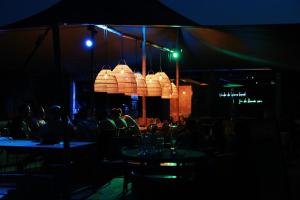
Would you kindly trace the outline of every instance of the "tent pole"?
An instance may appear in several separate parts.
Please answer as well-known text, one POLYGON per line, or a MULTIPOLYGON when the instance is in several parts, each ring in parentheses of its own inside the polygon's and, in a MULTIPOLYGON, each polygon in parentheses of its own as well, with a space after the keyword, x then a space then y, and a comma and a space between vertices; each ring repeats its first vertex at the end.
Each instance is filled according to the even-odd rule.
MULTIPOLYGON (((142 28, 143 41, 142 39, 142 75, 145 80, 146 80, 146 28, 144 25, 142 28)), ((141 124, 145 126, 147 125, 146 122, 146 96, 142 96, 142 123, 144 124, 141 124)))
POLYGON ((180 114, 179 105, 179 98, 180 94, 179 91, 180 93, 179 88, 179 62, 177 58, 176 63, 176 85, 178 92, 178 98, 176 99, 177 103, 177 114, 176 118, 177 116, 177 121, 179 121, 179 112, 180 114))
POLYGON ((58 80, 60 84, 60 88, 57 88, 59 93, 59 103, 64 106, 64 109, 66 109, 64 99, 64 94, 63 90, 64 86, 63 81, 63 73, 61 63, 61 57, 60 38, 59 27, 57 24, 53 24, 51 28, 52 28, 53 48, 54 58, 55 71, 58 75, 58 80))
MULTIPOLYGON (((93 115, 94 113, 95 104, 94 95, 94 58, 95 46, 93 46, 89 49, 90 51, 90 110, 93 115)), ((95 36, 97 32, 94 26, 89 26, 88 29, 90 32, 90 38, 94 43, 95 41, 95 36)))
MULTIPOLYGON (((177 57, 176 62, 176 85, 178 92, 178 98, 176 100, 177 104, 176 102, 177 106, 177 113, 176 115, 178 123, 179 121, 179 116, 180 110, 179 106, 180 108, 179 103, 180 103, 179 100, 180 95, 179 86, 179 60, 177 57)), ((177 29, 176 45, 176 49, 178 52, 179 46, 179 33, 180 29, 177 29)))
MULTIPOLYGON (((64 81, 63 71, 61 63, 61 57, 60 38, 59 25, 57 24, 53 24, 51 28, 52 28, 53 41, 54 61, 56 72, 59 74, 60 88, 58 88, 59 97, 59 101, 63 106, 63 114, 65 115, 63 119, 65 124, 67 123, 67 111, 66 109, 70 108, 67 106, 68 102, 67 103, 68 98, 65 97, 64 93, 64 89, 65 87, 63 83, 64 81)), ((65 176, 65 186, 64 191, 65 199, 70 199, 69 172, 69 149, 70 147, 68 130, 67 132, 66 128, 63 135, 64 147, 64 156, 65 176)))

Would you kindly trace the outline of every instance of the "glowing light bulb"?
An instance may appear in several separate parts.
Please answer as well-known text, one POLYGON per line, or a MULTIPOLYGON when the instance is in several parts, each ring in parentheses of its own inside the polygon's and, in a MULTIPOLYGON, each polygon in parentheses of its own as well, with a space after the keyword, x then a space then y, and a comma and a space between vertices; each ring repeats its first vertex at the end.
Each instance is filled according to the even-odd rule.
POLYGON ((124 70, 120 70, 122 71, 119 73, 124 74, 124 70))
POLYGON ((179 57, 179 53, 177 52, 173 52, 172 56, 173 54, 173 58, 177 59, 179 57))
POLYGON ((90 39, 86 39, 85 42, 86 47, 90 48, 93 47, 94 44, 92 40, 90 39))
POLYGON ((106 75, 105 73, 104 78, 107 79, 108 77, 107 73, 106 75))
POLYGON ((161 81, 162 80, 162 76, 159 76, 159 80, 161 81))

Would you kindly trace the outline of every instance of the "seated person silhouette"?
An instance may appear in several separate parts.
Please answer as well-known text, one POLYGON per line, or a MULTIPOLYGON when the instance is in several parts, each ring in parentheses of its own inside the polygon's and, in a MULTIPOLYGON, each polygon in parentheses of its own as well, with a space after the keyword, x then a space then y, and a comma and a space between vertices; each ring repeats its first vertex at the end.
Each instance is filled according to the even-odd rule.
POLYGON ((48 111, 48 123, 42 127, 41 126, 40 133, 40 143, 43 144, 55 144, 60 142, 63 138, 64 134, 69 134, 72 130, 72 128, 70 122, 65 122, 62 117, 62 109, 59 105, 55 105, 51 107, 50 107, 48 111))
POLYGON ((31 130, 30 123, 32 114, 31 109, 31 107, 27 104, 23 104, 18 108, 18 112, 17 117, 13 119, 11 123, 9 124, 10 134, 13 139, 29 139, 31 134, 31 130))
POLYGON ((116 136, 117 127, 115 123, 105 111, 103 114, 104 116, 101 117, 102 119, 99 124, 99 129, 100 133, 98 137, 97 144, 98 142, 98 152, 101 159, 103 158, 107 159, 108 158, 112 158, 115 151, 115 148, 113 142, 113 137, 116 136))
POLYGON ((137 123, 130 115, 124 115, 123 118, 126 122, 127 123, 130 134, 131 135, 140 135, 139 125, 137 123))
POLYGON ((127 128, 128 127, 127 123, 122 117, 122 110, 119 108, 113 108, 111 111, 111 118, 115 123, 117 127, 117 136, 118 136, 126 134, 127 128))
POLYGON ((105 117, 101 120, 100 120, 99 124, 99 128, 101 132, 109 132, 113 133, 116 132, 117 127, 113 119, 106 113, 105 112, 105 117))
POLYGON ((177 146, 180 148, 194 149, 198 149, 202 147, 203 141, 204 141, 202 133, 200 132, 195 119, 193 119, 189 118, 186 122, 185 126, 181 129, 177 136, 177 146))
POLYGON ((31 131, 32 129, 31 139, 38 140, 39 138, 39 132, 40 128, 46 124, 46 115, 45 110, 43 106, 39 106, 34 109, 32 120, 32 126, 31 131))
POLYGON ((81 108, 75 117, 74 121, 74 132, 77 139, 80 140, 93 141, 95 140, 97 136, 97 132, 98 126, 97 121, 92 117, 87 108, 83 107, 84 108, 81 108))

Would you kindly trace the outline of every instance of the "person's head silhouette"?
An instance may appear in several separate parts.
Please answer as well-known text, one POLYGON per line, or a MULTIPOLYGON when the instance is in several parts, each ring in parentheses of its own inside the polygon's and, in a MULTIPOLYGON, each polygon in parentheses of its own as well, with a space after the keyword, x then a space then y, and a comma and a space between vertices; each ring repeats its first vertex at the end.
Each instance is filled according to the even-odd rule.
POLYGON ((27 118, 31 116, 32 112, 31 111, 31 107, 27 104, 21 104, 23 105, 19 106, 18 111, 18 115, 23 118, 27 118))
POLYGON ((62 108, 58 105, 54 105, 50 107, 48 111, 48 120, 51 121, 60 121, 62 118, 62 108))
POLYGON ((117 108, 113 108, 111 111, 111 116, 114 120, 115 119, 121 116, 120 110, 117 108))

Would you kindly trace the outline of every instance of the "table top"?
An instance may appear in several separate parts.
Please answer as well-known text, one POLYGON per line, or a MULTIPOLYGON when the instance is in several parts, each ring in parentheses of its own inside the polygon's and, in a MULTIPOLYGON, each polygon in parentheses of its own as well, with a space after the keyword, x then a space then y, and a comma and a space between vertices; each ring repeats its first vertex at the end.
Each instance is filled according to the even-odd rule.
MULTIPOLYGON (((56 144, 41 144, 40 142, 29 140, 13 140, 1 137, 0 138, 0 149, 31 149, 50 150, 63 150, 64 148, 64 146, 63 142, 56 144)), ((70 144, 70 149, 86 147, 90 145, 96 144, 92 142, 75 141, 71 141, 70 144)))
POLYGON ((146 131, 147 129, 147 127, 143 127, 139 126, 139 130, 142 131, 146 131))
POLYGON ((147 153, 138 148, 133 148, 135 149, 123 149, 121 154, 125 157, 123 158, 142 160, 150 160, 165 161, 182 162, 195 161, 203 159, 206 155, 204 152, 194 150, 184 149, 177 149, 174 151, 169 150, 171 149, 165 148, 159 152, 147 153))

